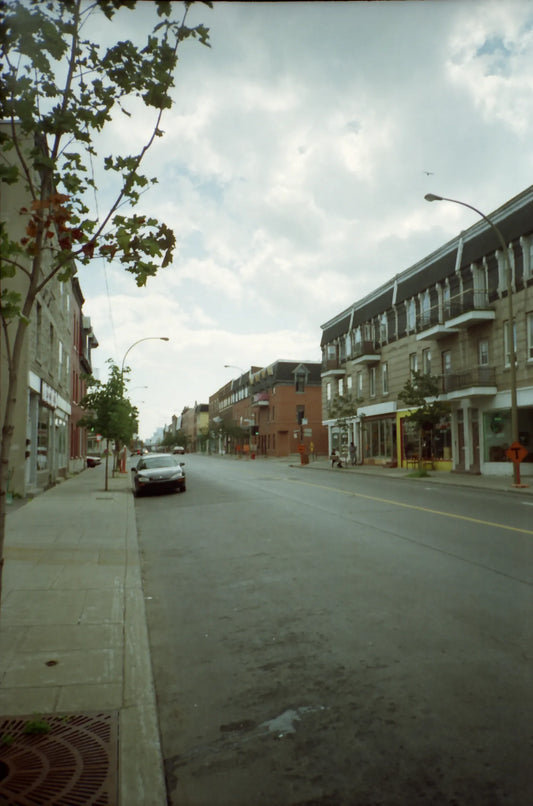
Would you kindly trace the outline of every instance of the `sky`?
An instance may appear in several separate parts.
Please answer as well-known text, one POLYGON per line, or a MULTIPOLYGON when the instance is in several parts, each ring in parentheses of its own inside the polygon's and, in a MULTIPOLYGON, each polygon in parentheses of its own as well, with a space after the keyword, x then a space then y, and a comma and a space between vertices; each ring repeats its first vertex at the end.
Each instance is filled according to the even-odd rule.
MULTIPOLYGON (((78 273, 99 348, 93 352, 93 367, 105 381, 109 357, 121 366, 125 353, 136 340, 147 339, 129 350, 126 364, 131 368, 129 396, 140 412, 140 435, 144 440, 187 407, 209 402, 209 395, 253 365, 263 367, 279 359, 320 360, 321 325, 476 222, 476 214, 452 203, 426 203, 426 192, 457 198, 489 213, 533 183, 533 4, 528 0, 391 0, 383 2, 215 2, 212 10, 202 4, 193 5, 188 24, 203 22, 210 30, 211 49, 189 40, 182 47, 172 105, 163 118, 164 137, 157 140, 144 163, 145 173, 160 180, 144 197, 136 212, 148 211, 172 227, 178 240, 173 263, 140 289, 123 269, 96 260, 78 273)), ((117 115, 97 146, 102 153, 136 153, 151 131, 154 116, 139 108, 133 119, 117 115)), ((118 39, 146 31, 154 8, 148 1, 112 22, 118 39)), ((110 189, 103 186, 97 202, 103 212, 110 189)))

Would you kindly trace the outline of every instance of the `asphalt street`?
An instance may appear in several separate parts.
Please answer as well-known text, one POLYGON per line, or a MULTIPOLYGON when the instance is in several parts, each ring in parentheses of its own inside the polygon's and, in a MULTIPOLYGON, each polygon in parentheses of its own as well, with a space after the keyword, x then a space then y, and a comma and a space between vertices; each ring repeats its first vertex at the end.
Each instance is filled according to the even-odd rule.
POLYGON ((286 465, 186 456, 187 493, 144 497, 135 504, 154 678, 170 806, 528 806, 533 802, 532 604, 533 499, 502 492, 425 484, 423 480, 320 472, 312 473, 286 465))

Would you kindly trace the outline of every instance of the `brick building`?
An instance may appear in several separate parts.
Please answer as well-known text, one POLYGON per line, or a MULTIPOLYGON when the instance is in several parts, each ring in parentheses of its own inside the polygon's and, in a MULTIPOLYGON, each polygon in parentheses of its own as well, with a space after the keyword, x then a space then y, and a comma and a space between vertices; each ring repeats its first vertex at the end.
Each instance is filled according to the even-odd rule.
POLYGON ((321 362, 280 360, 262 368, 255 367, 227 384, 210 397, 209 406, 211 437, 211 449, 217 452, 248 453, 255 455, 285 457, 297 452, 299 443, 303 443, 309 453, 312 442, 315 454, 325 454, 327 450, 327 430, 322 423, 321 378, 321 362))

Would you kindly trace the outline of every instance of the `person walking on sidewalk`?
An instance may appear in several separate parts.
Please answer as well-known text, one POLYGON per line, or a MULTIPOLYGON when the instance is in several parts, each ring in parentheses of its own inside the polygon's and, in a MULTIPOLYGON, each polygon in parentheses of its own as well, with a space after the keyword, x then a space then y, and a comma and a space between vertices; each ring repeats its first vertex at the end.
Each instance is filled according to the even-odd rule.
POLYGON ((355 466, 357 462, 357 449, 353 441, 350 444, 349 449, 350 461, 352 466, 355 466))

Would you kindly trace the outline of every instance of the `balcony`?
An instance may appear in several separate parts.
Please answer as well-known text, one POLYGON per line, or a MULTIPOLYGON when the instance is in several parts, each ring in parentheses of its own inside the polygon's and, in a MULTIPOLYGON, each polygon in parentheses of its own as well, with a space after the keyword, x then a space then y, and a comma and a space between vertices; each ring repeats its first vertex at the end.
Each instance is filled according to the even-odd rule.
POLYGON ((451 299, 448 308, 445 314, 447 328, 460 329, 465 329, 478 324, 494 320, 495 318, 495 312, 489 305, 487 292, 483 291, 475 291, 471 289, 458 296, 451 299))
POLYGON ((447 325, 449 324, 444 322, 438 306, 435 306, 427 311, 423 311, 416 319, 417 341, 424 340, 439 340, 444 338, 448 338, 452 335, 460 331, 447 325))
POLYGON ((435 306, 421 313, 416 319, 417 340, 442 339, 469 327, 495 319, 495 312, 489 305, 487 292, 470 289, 443 302, 442 306, 435 306))
POLYGON ((447 373, 441 378, 442 384, 443 399, 452 400, 474 396, 492 396, 497 393, 496 376, 496 368, 483 365, 456 372, 447 373))
POLYGON ((380 359, 380 348, 375 345, 373 341, 366 340, 361 342, 356 342, 354 346, 352 360, 353 365, 366 365, 378 363, 380 359))
POLYGON ((252 407, 269 407, 269 394, 266 390, 253 395, 252 402, 252 407))
POLYGON ((346 374, 345 359, 340 359, 336 357, 332 358, 323 359, 322 363, 321 376, 322 378, 327 377, 341 377, 346 374))

